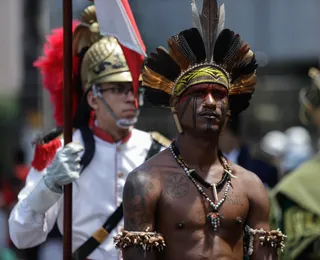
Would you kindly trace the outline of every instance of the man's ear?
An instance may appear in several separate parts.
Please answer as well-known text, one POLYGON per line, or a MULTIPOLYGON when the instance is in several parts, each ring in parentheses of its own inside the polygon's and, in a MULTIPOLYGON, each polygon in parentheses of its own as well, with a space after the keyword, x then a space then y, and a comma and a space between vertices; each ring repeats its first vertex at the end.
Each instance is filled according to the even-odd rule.
POLYGON ((96 99, 93 94, 92 90, 89 90, 87 96, 87 101, 89 105, 93 110, 97 110, 98 109, 98 105, 96 99))

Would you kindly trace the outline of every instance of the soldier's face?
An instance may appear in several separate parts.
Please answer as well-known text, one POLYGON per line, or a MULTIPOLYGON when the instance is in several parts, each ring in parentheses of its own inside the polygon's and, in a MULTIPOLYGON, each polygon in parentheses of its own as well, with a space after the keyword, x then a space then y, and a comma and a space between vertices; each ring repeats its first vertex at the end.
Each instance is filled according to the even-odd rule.
MULTIPOLYGON (((138 109, 136 106, 136 98, 134 95, 133 87, 132 83, 126 83, 120 82, 118 83, 105 83, 100 85, 100 91, 104 99, 111 108, 118 119, 126 119, 131 120, 137 117, 138 109)), ((115 123, 114 119, 106 108, 104 103, 99 98, 95 98, 94 102, 96 104, 94 108, 95 109, 96 117, 105 122, 111 122, 115 123)))

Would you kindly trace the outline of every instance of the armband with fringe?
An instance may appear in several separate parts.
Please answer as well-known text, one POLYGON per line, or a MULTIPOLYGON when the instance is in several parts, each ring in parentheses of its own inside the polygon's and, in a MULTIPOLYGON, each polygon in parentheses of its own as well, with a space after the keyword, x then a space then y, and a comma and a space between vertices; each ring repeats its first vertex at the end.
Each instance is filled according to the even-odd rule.
POLYGON ((166 245, 163 237, 160 233, 154 232, 148 232, 148 229, 144 232, 128 231, 124 230, 119 234, 114 237, 114 243, 116 248, 122 250, 128 247, 137 246, 141 246, 143 250, 147 251, 151 251, 155 249, 159 251, 163 250, 166 245))
POLYGON ((246 250, 248 255, 252 255, 253 251, 253 246, 256 235, 259 237, 260 246, 268 246, 273 248, 278 249, 280 248, 281 252, 283 252, 285 245, 285 239, 287 236, 283 234, 280 230, 281 229, 267 231, 262 229, 252 229, 251 227, 247 226, 245 228, 245 235, 248 239, 246 247, 247 247, 246 250))

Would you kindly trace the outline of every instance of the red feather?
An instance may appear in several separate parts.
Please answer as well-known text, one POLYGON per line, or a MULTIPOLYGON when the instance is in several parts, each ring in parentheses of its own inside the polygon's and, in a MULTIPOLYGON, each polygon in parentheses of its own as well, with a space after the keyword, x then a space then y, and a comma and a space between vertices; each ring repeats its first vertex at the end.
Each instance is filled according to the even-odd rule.
MULTIPOLYGON (((53 103, 54 111, 54 117, 57 126, 63 126, 63 28, 58 28, 53 30, 51 34, 47 37, 47 41, 44 46, 44 56, 39 57, 34 63, 34 66, 38 68, 42 76, 42 82, 43 86, 49 93, 51 102, 53 103)), ((73 57, 73 72, 75 79, 78 73, 79 61, 78 57, 73 57)), ((73 115, 74 117, 77 107, 77 97, 76 92, 77 91, 73 90, 73 115)), ((81 22, 75 20, 73 23, 73 32, 78 24, 81 22)))
POLYGON ((57 149, 61 147, 62 143, 59 137, 47 143, 43 144, 38 144, 36 145, 34 157, 32 163, 31 162, 32 167, 39 171, 41 171, 47 167, 52 161, 56 153, 57 149))

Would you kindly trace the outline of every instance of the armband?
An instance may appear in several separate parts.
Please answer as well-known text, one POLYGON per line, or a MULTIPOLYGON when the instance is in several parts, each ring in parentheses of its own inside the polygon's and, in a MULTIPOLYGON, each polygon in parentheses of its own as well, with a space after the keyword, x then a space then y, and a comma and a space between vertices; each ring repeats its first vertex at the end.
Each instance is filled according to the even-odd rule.
POLYGON ((113 238, 114 240, 115 247, 122 250, 128 247, 137 246, 141 246, 143 250, 147 251, 151 251, 154 249, 161 251, 166 246, 165 243, 163 236, 159 233, 155 232, 148 232, 148 228, 145 232, 141 232, 129 231, 124 230, 113 238))
POLYGON ((248 238, 247 252, 250 256, 253 252, 253 247, 255 236, 258 235, 259 237, 260 246, 267 246, 278 249, 280 248, 281 252, 283 252, 285 245, 285 239, 287 236, 283 234, 280 230, 281 229, 266 231, 262 229, 253 229, 246 225, 245 230, 245 234, 248 238))

